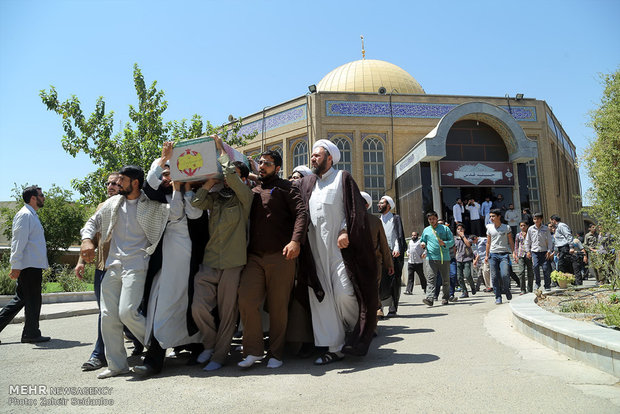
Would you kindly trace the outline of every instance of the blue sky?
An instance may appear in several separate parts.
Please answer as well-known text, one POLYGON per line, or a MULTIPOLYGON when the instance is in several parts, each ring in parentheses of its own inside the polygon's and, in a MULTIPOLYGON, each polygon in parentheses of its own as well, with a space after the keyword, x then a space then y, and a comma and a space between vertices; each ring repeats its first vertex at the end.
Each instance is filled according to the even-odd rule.
MULTIPOLYGON (((400 66, 416 78, 428 94, 499 96, 520 94, 547 101, 581 154, 594 132, 586 126, 589 111, 600 102, 602 88, 597 74, 616 71, 620 61, 620 1, 450 1, 315 1, 311 2, 269 1, 58 1, 0 0, 0 160, 5 167, 5 179, 0 189, 0 200, 8 200, 13 183, 38 183, 44 190, 54 183, 70 189, 70 178, 80 177, 94 169, 87 157, 74 158, 64 152, 60 143, 63 132, 60 118, 45 108, 37 94, 53 84, 63 100, 74 94, 80 98, 84 112, 91 113, 97 96, 104 96, 107 110, 115 111, 115 126, 128 121, 128 105, 137 103, 132 78, 133 63, 139 63, 148 85, 156 79, 168 102, 165 120, 189 118, 196 113, 216 124, 224 123, 229 114, 243 116, 306 93, 308 88, 337 66, 361 58, 360 35, 365 35, 366 58, 385 60, 400 66)), ((582 189, 590 186, 581 167, 582 189)))

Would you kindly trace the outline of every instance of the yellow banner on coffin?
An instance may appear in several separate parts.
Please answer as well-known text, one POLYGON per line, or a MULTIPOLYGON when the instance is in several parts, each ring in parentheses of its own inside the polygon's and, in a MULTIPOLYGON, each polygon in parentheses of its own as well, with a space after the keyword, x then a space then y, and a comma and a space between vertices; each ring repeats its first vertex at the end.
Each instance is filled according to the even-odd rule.
POLYGON ((178 159, 177 166, 180 171, 190 170, 194 170, 199 168, 203 166, 203 159, 200 153, 196 152, 191 153, 186 153, 181 155, 178 159))

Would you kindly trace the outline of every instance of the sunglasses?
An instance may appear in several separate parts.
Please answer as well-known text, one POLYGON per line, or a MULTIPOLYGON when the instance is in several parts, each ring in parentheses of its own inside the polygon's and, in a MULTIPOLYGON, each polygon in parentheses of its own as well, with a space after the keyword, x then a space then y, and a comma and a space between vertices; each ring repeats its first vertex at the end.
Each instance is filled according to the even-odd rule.
POLYGON ((107 182, 104 184, 106 187, 111 186, 117 186, 119 185, 115 182, 107 182))
POLYGON ((269 167, 273 166, 274 164, 274 162, 264 160, 260 160, 256 163, 259 165, 265 165, 269 167))

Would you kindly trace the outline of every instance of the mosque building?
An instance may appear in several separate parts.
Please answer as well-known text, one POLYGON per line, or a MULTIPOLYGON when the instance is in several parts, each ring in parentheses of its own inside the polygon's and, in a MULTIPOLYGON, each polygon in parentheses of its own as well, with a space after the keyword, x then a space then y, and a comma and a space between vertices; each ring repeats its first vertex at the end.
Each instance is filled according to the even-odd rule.
POLYGON ((406 235, 425 226, 425 213, 434 209, 445 219, 451 220, 453 206, 457 198, 473 198, 480 203, 488 196, 493 200, 502 195, 506 206, 512 202, 518 211, 527 207, 533 212, 543 212, 546 221, 551 214, 558 214, 575 232, 584 228, 579 196, 581 192, 574 145, 545 101, 526 97, 521 94, 511 97, 493 97, 427 94, 418 82, 403 69, 386 61, 363 59, 342 65, 329 72, 316 84, 309 87, 309 93, 244 117, 240 134, 258 134, 238 151, 255 158, 264 150, 277 150, 283 157, 283 177, 289 176, 296 165, 308 165, 313 143, 323 138, 333 141, 341 151, 341 161, 334 167, 350 171, 361 190, 370 193, 374 201, 373 212, 377 212, 376 202, 386 193, 396 201, 396 212, 402 216, 406 235))

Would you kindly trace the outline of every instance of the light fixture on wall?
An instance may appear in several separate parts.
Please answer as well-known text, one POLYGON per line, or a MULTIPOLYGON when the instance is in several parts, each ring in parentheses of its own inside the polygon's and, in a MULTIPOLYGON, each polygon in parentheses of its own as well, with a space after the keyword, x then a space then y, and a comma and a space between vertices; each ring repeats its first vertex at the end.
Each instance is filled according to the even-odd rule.
POLYGON ((315 93, 317 92, 317 88, 315 84, 313 84, 308 86, 308 89, 310 93, 315 93))
POLYGON ((519 101, 523 99, 524 98, 524 94, 522 93, 517 93, 515 99, 515 100, 519 101))
POLYGON ((384 88, 383 86, 378 89, 378 94, 383 95, 385 95, 387 91, 385 87, 384 88))

